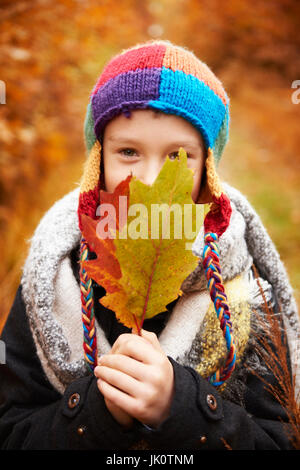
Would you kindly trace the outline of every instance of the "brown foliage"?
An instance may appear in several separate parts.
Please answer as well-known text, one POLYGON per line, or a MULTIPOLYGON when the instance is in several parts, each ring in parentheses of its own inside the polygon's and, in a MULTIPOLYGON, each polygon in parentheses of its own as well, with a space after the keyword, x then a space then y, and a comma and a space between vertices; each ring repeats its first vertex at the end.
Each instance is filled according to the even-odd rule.
POLYGON ((292 80, 296 79, 300 66, 299 50, 300 42, 299 32, 300 12, 300 3, 293 0, 281 0, 274 2, 267 2, 263 0, 257 0, 253 2, 241 0, 232 0, 228 2, 223 2, 219 0, 180 0, 175 3, 170 0, 164 0, 164 4, 170 6, 165 8, 161 14, 165 14, 166 37, 173 37, 176 30, 177 40, 188 46, 210 63, 216 71, 239 64, 245 66, 248 71, 255 67, 278 72, 280 76, 292 80), (176 24, 166 21, 171 8, 176 24))

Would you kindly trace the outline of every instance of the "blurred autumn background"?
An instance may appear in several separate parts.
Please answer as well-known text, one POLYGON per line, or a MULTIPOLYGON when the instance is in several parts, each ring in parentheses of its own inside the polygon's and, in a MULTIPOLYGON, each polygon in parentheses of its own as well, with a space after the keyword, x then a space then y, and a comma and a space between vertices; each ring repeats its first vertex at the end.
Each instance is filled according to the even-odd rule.
POLYGON ((299 132, 300 103, 293 102, 293 82, 300 79, 300 1, 280 0, 273 2, 265 0, 246 1, 238 0, 129 0, 26 0, 22 1, 0 0, 0 79, 6 88, 5 103, 0 104, 0 219, 1 241, 0 287, 0 330, 11 306, 20 278, 30 239, 39 220, 55 201, 78 185, 85 156, 83 136, 83 124, 89 93, 106 61, 122 49, 151 38, 164 38, 192 49, 221 79, 231 99, 231 117, 230 140, 220 167, 221 176, 246 194, 262 218, 288 269, 298 302, 300 298, 300 222, 299 189, 300 185, 299 132))

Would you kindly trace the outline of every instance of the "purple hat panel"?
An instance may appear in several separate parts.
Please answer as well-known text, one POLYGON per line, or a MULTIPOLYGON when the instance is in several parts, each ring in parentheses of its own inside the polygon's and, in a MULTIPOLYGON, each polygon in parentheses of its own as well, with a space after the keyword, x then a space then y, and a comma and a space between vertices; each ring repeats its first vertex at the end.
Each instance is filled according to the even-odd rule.
POLYGON ((149 69, 138 69, 134 71, 129 71, 116 76, 105 83, 92 98, 92 109, 94 120, 94 130, 97 137, 99 137, 107 122, 119 114, 128 110, 147 108, 149 101, 158 99, 161 71, 161 69, 155 68, 149 69))

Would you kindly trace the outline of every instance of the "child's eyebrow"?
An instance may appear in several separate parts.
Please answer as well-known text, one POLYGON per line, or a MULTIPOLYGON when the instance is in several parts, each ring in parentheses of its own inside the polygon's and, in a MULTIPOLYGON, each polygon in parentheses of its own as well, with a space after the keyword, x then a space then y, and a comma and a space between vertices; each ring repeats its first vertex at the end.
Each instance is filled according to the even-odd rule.
MULTIPOLYGON (((127 136, 115 136, 111 135, 113 136, 109 136, 107 140, 113 143, 119 143, 126 144, 135 145, 140 143, 138 139, 131 138, 127 136)), ((198 149, 202 147, 200 145, 194 142, 188 141, 180 141, 176 140, 178 141, 169 142, 166 144, 170 147, 181 147, 185 148, 185 147, 196 150, 200 150, 198 149)))
POLYGON ((197 150, 202 147, 200 145, 194 142, 186 141, 176 141, 171 143, 170 142, 170 146, 187 148, 197 150))
POLYGON ((132 139, 127 136, 109 136, 107 140, 114 143, 129 143, 134 144, 138 143, 138 141, 134 139, 132 139))

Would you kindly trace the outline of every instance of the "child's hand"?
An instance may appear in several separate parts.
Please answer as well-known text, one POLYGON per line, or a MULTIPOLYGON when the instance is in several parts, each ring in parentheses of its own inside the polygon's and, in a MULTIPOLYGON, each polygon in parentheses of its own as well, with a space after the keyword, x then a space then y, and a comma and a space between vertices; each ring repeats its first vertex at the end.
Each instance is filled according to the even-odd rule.
MULTIPOLYGON (((116 421, 118 421, 120 425, 126 428, 130 428, 132 426, 133 422, 133 418, 124 411, 119 407, 109 400, 109 399, 105 398, 105 403, 107 408, 110 412, 116 421)), ((98 386, 99 388, 99 384, 98 382, 98 386)))
POLYGON ((157 426, 167 418, 173 396, 174 382, 173 367, 163 351, 155 334, 142 330, 142 337, 135 334, 122 334, 115 342, 110 353, 100 358, 99 364, 95 369, 95 374, 98 379, 98 388, 108 402, 121 411, 145 424, 152 426, 157 426))

